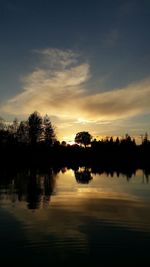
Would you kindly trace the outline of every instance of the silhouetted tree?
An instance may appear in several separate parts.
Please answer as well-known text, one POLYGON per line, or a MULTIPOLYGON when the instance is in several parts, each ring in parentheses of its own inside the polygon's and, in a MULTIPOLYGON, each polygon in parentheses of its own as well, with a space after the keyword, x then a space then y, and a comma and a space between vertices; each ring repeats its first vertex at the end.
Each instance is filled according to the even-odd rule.
POLYGON ((6 125, 4 120, 1 116, 0 119, 0 132, 2 130, 6 130, 6 125))
POLYGON ((62 141, 61 144, 61 145, 65 147, 66 145, 67 147, 67 145, 66 141, 62 141))
POLYGON ((52 125, 52 124, 48 115, 46 114, 44 118, 44 122, 43 120, 44 126, 44 138, 46 143, 49 144, 54 144, 55 140, 56 142, 56 137, 55 133, 54 128, 52 125))
POLYGON ((142 144, 145 145, 148 143, 148 133, 146 132, 142 141, 142 144))
POLYGON ((120 144, 120 141, 118 137, 117 137, 115 142, 117 146, 118 145, 120 144))
POLYGON ((14 133, 16 133, 19 126, 19 123, 17 118, 16 117, 13 121, 13 124, 12 125, 14 133))
POLYGON ((39 113, 35 111, 35 112, 30 115, 28 119, 29 135, 29 137, 31 144, 35 144, 39 141, 40 141, 41 136, 43 131, 42 122, 42 118, 39 113))
POLYGON ((19 123, 17 118, 15 118, 12 123, 8 126, 8 129, 11 135, 14 135, 12 136, 16 137, 17 130, 19 126, 19 123))
POLYGON ((28 143, 29 141, 29 131, 28 122, 26 121, 21 121, 18 128, 17 133, 17 137, 18 141, 24 143, 28 143))
POLYGON ((88 132, 84 131, 82 132, 78 132, 75 137, 75 142, 81 145, 84 145, 85 147, 91 143, 92 137, 88 132))

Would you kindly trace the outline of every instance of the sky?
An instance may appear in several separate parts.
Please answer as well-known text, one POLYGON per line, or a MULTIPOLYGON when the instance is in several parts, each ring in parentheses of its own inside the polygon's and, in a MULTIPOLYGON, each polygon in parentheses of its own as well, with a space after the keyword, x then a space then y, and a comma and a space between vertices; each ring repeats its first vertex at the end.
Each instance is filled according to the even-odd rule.
POLYGON ((138 138, 146 132, 150 133, 150 5, 150 0, 82 0, 78 1, 56 0, 0 0, 0 116, 9 121, 16 117, 20 120, 28 119, 29 114, 37 110, 41 115, 48 114, 56 128, 57 137, 62 140, 72 141, 76 133, 80 131, 89 131, 93 137, 99 138, 103 136, 123 136, 127 133, 138 138))

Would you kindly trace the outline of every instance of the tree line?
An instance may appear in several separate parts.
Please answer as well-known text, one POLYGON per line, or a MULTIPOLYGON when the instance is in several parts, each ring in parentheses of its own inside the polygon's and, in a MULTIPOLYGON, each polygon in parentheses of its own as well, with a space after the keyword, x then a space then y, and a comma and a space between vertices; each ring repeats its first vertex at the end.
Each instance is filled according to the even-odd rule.
POLYGON ((14 141, 20 143, 24 144, 27 143, 33 145, 34 145, 40 142, 44 142, 47 144, 51 145, 55 143, 56 141, 56 136, 54 127, 51 122, 50 118, 47 114, 43 117, 37 112, 36 111, 29 115, 28 120, 19 122, 16 117, 12 124, 6 124, 4 120, 1 117, 0 122, 0 142, 6 144, 14 141))
POLYGON ((5 161, 12 161, 16 159, 18 163, 20 161, 27 162, 34 161, 38 164, 51 160, 52 164, 59 164, 62 166, 68 166, 68 164, 86 165, 101 164, 108 163, 122 165, 125 161, 129 164, 135 164, 137 168, 141 164, 149 165, 150 142, 148 138, 148 134, 145 134, 140 145, 136 145, 135 139, 130 137, 127 133, 124 138, 115 138, 111 137, 99 140, 93 139, 91 134, 86 131, 78 132, 75 136, 75 144, 70 145, 63 141, 60 143, 56 136, 56 131, 48 115, 42 116, 36 111, 29 115, 28 120, 19 122, 16 118, 11 125, 7 123, 2 119, 0 119, 0 157, 5 159, 5 161))
MULTIPOLYGON (((36 111, 29 115, 28 120, 19 122, 17 118, 15 118, 11 124, 5 123, 4 119, 0 118, 0 142, 2 143, 6 143, 14 140, 18 142, 19 143, 27 143, 32 145, 35 144, 39 143, 44 142, 50 145, 54 145, 55 143, 60 144, 56 136, 55 129, 55 128, 52 124, 50 118, 47 114, 43 117, 36 111)), ((134 137, 133 140, 127 133, 124 138, 121 139, 120 140, 118 136, 114 141, 113 137, 107 137, 103 140, 104 139, 100 140, 93 139, 91 134, 90 133, 86 131, 82 131, 77 133, 74 140, 76 144, 86 147, 90 145, 95 145, 101 143, 110 144, 114 143, 117 144, 136 145, 134 137)), ((142 138, 142 145, 148 144, 149 142, 147 133, 145 133, 145 134, 142 138)), ((62 141, 62 145, 66 146, 68 144, 64 141, 62 141)))

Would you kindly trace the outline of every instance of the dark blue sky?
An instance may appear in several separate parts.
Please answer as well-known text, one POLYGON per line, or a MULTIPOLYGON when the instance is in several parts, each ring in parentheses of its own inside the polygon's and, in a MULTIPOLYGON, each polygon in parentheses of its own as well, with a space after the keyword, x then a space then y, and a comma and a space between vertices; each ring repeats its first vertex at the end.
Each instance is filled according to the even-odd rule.
POLYGON ((0 0, 0 97, 2 106, 25 89, 21 80, 35 71, 35 69, 43 68, 41 58, 35 51, 43 51, 46 49, 57 49, 60 51, 66 51, 70 50, 78 54, 78 64, 87 63, 90 68, 90 78, 86 84, 86 89, 88 93, 97 92, 105 92, 125 88, 134 83, 140 82, 145 79, 149 79, 150 73, 150 0, 121 0, 85 1, 81 0, 71 1, 57 0, 53 1, 49 0, 20 0, 0 0))

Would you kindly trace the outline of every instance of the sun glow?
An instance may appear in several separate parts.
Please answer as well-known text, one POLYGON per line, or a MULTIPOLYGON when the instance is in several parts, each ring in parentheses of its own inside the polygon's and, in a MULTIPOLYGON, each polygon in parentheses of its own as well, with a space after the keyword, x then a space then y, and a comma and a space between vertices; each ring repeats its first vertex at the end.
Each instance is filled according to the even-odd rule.
POLYGON ((83 118, 78 118, 77 121, 77 123, 86 124, 92 122, 83 118))
POLYGON ((74 139, 75 139, 75 135, 74 134, 70 135, 62 136, 61 140, 62 139, 63 142, 64 140, 67 144, 71 145, 75 144, 74 139))

